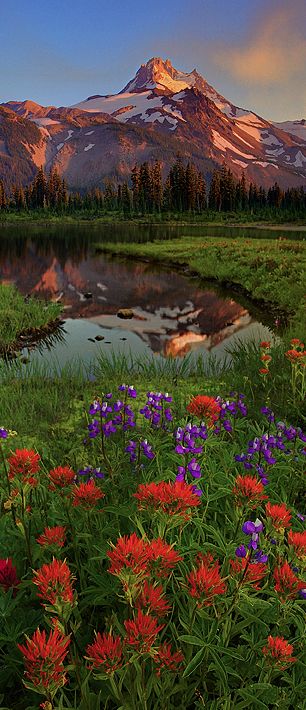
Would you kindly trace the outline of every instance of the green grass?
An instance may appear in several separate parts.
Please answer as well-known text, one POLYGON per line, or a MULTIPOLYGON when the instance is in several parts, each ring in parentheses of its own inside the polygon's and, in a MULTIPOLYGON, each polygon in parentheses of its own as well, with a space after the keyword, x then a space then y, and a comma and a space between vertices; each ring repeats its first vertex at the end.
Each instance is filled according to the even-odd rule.
POLYGON ((207 279, 214 279, 224 284, 233 284, 242 289, 252 298, 276 307, 288 314, 297 334, 303 337, 303 325, 305 325, 305 312, 303 308, 303 302, 305 290, 306 256, 306 247, 304 242, 294 240, 252 239, 241 238, 236 239, 187 236, 179 239, 140 244, 130 243, 105 243, 97 245, 98 250, 130 257, 144 258, 161 262, 170 265, 174 263, 188 266, 190 270, 207 279))
POLYGON ((14 286, 0 284, 0 352, 4 353, 15 347, 18 349, 20 335, 24 334, 30 331, 37 331, 37 336, 39 336, 39 331, 53 322, 59 315, 61 310, 61 306, 55 303, 45 302, 35 298, 31 298, 26 301, 14 286))
POLYGON ((0 212, 0 224, 24 222, 43 223, 57 223, 61 224, 81 222, 110 223, 123 222, 137 224, 160 224, 164 223, 178 225, 176 224, 222 225, 233 224, 242 225, 246 224, 251 226, 257 223, 267 226, 271 225, 294 224, 295 228, 306 229, 304 212, 296 213, 289 210, 276 210, 271 208, 250 212, 215 212, 211 210, 198 214, 191 212, 168 212, 136 214, 125 215, 121 210, 110 210, 95 208, 86 208, 72 211, 57 211, 49 209, 36 209, 20 211, 9 210, 0 212))
POLYGON ((202 357, 195 362, 188 356, 182 360, 170 359, 162 360, 113 354, 111 358, 102 355, 90 370, 84 372, 84 366, 76 361, 64 369, 61 374, 33 363, 25 367, 15 360, 8 366, 3 363, 0 367, 1 409, 0 425, 18 432, 15 446, 44 448, 43 454, 52 466, 77 461, 87 456, 82 442, 86 426, 86 412, 90 403, 104 392, 116 392, 119 385, 124 382, 134 385, 144 402, 147 390, 170 392, 183 411, 193 395, 199 394, 220 395, 227 397, 232 390, 245 393, 249 409, 255 419, 262 404, 270 403, 279 418, 304 426, 306 418, 303 413, 301 400, 297 397, 294 402, 290 390, 291 367, 284 355, 287 345, 281 342, 271 348, 272 361, 270 366, 271 376, 265 381, 258 372, 260 365, 258 346, 254 343, 236 346, 233 352, 231 364, 218 364, 212 359, 204 364, 202 357), (88 379, 89 372, 95 377, 94 382, 88 379))

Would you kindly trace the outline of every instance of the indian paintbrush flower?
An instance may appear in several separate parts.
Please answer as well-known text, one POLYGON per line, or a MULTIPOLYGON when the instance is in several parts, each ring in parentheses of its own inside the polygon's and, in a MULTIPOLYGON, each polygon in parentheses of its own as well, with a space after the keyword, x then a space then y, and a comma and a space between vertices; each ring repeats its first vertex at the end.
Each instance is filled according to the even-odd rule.
POLYGON ((6 558, 4 559, 0 559, 0 585, 5 592, 12 588, 15 591, 21 581, 18 579, 16 567, 13 564, 11 558, 6 558))
POLYGON ((66 528, 62 526, 55 526, 53 527, 46 527, 41 535, 37 538, 37 542, 42 546, 50 546, 54 545, 62 548, 65 544, 66 536, 66 528))
POLYGON ((267 518, 275 530, 280 531, 290 527, 291 516, 291 512, 289 511, 284 503, 280 504, 274 504, 274 505, 269 502, 266 506, 266 512, 267 518))
POLYGON ((275 582, 275 590, 278 594, 281 602, 283 603, 288 600, 292 600, 296 598, 300 590, 304 589, 305 583, 297 578, 287 561, 284 561, 282 564, 275 568, 273 574, 275 582))
POLYGON ((56 693, 66 682, 66 672, 63 664, 67 655, 70 642, 70 638, 64 635, 57 628, 50 630, 48 638, 45 631, 38 628, 31 638, 27 637, 25 644, 18 644, 19 649, 23 655, 26 671, 24 684, 29 688, 52 699, 56 693))
POLYGON ((74 602, 73 587, 74 578, 65 560, 63 561, 53 558, 52 562, 48 564, 43 564, 40 569, 34 572, 34 577, 33 582, 38 588, 38 596, 55 607, 72 606, 74 602))
POLYGON ((215 603, 217 596, 222 595, 226 592, 226 585, 220 574, 220 562, 212 559, 209 555, 206 560, 204 556, 199 562, 197 568, 190 572, 187 578, 187 580, 190 586, 189 591, 192 597, 198 600, 198 606, 210 606, 215 603))
POLYGON ((94 480, 91 479, 86 482, 76 485, 72 490, 71 496, 73 501, 73 506, 79 506, 89 510, 99 502, 105 495, 101 490, 96 484, 94 480))
POLYGON ((168 671, 178 673, 180 672, 184 657, 181 651, 172 651, 170 642, 165 642, 160 646, 158 647, 157 652, 153 657, 153 661, 156 668, 156 673, 159 677, 164 670, 168 671))
POLYGON ((98 632, 93 643, 88 645, 86 648, 86 660, 90 661, 92 670, 97 670, 110 675, 122 667, 124 662, 123 653, 123 644, 121 638, 110 633, 104 633, 102 634, 98 632))
POLYGON ((16 479, 17 482, 19 478, 23 484, 28 484, 33 487, 37 487, 38 479, 34 476, 40 471, 40 455, 33 450, 23 449, 16 449, 14 453, 8 458, 9 470, 9 479, 11 480, 16 479))
POLYGON ((267 660, 271 665, 283 670, 289 665, 297 660, 296 658, 292 656, 293 649, 293 645, 292 645, 282 637, 277 636, 273 637, 270 635, 267 640, 267 646, 263 647, 262 651, 267 660))
POLYGON ((164 626, 163 624, 159 624, 155 618, 142 612, 142 610, 138 610, 137 615, 133 620, 125 620, 124 625, 127 633, 125 641, 128 647, 130 646, 140 653, 150 653, 151 650, 157 638, 159 632, 164 626))
POLYGON ((76 477, 75 473, 70 466, 59 466, 49 471, 49 478, 50 483, 48 487, 52 490, 56 490, 58 488, 64 488, 71 485, 75 481, 75 477, 76 477))

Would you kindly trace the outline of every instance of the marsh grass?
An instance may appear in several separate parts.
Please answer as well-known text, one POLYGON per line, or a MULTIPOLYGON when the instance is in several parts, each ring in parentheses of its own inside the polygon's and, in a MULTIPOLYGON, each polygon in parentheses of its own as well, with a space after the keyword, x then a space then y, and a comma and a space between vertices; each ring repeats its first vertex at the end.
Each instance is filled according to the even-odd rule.
POLYGON ((58 318, 61 311, 61 306, 56 303, 46 302, 32 297, 27 299, 22 296, 14 286, 0 284, 0 350, 4 351, 18 341, 21 335, 29 331, 39 330, 58 318))

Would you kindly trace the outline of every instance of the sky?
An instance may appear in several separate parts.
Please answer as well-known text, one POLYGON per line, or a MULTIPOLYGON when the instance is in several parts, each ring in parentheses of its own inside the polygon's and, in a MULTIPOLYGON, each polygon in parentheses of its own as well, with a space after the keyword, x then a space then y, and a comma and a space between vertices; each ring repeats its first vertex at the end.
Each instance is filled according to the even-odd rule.
POLYGON ((152 0, 32 0, 16 0, 10 3, 0 0, 0 102, 30 99, 44 105, 69 106, 94 94, 109 94, 118 92, 135 74, 140 65, 155 55, 170 59, 175 68, 188 72, 195 68, 224 96, 236 105, 252 109, 265 118, 277 121, 306 118, 306 0, 152 0))

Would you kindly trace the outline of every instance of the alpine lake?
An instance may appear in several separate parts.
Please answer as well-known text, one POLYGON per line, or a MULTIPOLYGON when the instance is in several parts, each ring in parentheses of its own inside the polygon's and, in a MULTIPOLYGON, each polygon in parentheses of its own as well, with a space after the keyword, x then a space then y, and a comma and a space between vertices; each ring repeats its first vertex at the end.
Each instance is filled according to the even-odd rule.
MULTIPOLYGON (((233 288, 222 288, 215 282, 204 281, 186 271, 143 261, 113 257, 97 251, 96 245, 105 241, 113 243, 127 241, 142 242, 186 236, 236 237, 277 238, 285 235, 283 230, 275 231, 253 228, 193 226, 147 225, 86 223, 53 225, 21 224, 0 227, 0 282, 14 284, 25 297, 33 295, 43 299, 62 302, 62 324, 50 337, 21 352, 24 362, 42 363, 60 370, 68 363, 76 361, 89 368, 101 354, 108 356, 113 353, 136 357, 152 355, 160 358, 192 356, 221 361, 229 357, 228 351, 239 342, 258 341, 279 337, 275 317, 263 306, 256 304, 233 288), (132 317, 125 319, 117 316, 119 309, 131 309, 132 317)), ((285 232, 286 238, 298 238, 299 232, 285 232)))

